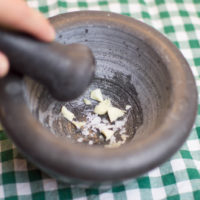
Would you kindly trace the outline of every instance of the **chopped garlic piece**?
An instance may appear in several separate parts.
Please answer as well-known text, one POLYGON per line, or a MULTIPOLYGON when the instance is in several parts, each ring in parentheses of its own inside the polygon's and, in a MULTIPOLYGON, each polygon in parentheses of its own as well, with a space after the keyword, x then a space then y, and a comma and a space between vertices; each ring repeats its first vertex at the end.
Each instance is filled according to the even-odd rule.
POLYGON ((131 105, 126 105, 125 109, 128 110, 131 108, 131 105))
POLYGON ((85 98, 84 101, 85 104, 87 105, 91 105, 91 101, 85 98))
POLYGON ((83 142, 83 138, 79 138, 78 137, 77 142, 81 142, 79 143, 83 142))
POLYGON ((111 122, 113 122, 117 120, 118 118, 122 117, 125 113, 126 112, 115 107, 109 107, 108 110, 108 115, 111 122))
POLYGON ((105 145, 103 146, 106 148, 116 148, 120 147, 123 143, 120 141, 116 142, 118 143, 113 143, 105 145))
POLYGON ((93 141, 91 139, 88 143, 89 145, 93 145, 93 141))
POLYGON ((109 99, 107 99, 101 102, 97 105, 95 106, 94 113, 99 114, 97 115, 102 115, 107 114, 105 113, 109 110, 108 109, 111 105, 111 103, 109 99))
POLYGON ((128 137, 129 136, 124 134, 122 135, 121 136, 121 137, 124 143, 128 137))
POLYGON ((75 117, 75 115, 71 112, 64 106, 62 106, 61 112, 65 118, 71 122, 75 117))
POLYGON ((106 141, 110 139, 114 134, 115 132, 112 130, 106 129, 102 129, 101 132, 106 138, 106 141))
POLYGON ((100 101, 100 102, 103 101, 103 97, 100 89, 96 89, 91 92, 91 96, 90 97, 95 100, 100 101))
POLYGON ((85 125, 86 123, 86 122, 72 121, 71 120, 72 124, 74 124, 75 125, 77 129, 79 129, 85 125))

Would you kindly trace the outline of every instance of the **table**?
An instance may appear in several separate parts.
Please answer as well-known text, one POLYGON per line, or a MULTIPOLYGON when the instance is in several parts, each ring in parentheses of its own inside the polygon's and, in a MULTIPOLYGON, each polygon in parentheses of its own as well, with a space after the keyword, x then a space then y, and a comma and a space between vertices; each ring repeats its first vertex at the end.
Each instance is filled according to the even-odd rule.
MULTIPOLYGON (((136 200, 140 199, 145 200, 149 200, 153 199, 184 200, 200 199, 200 104, 199 106, 197 119, 189 137, 179 151, 169 160, 157 168, 136 179, 132 179, 128 184, 123 183, 119 186, 111 186, 107 189, 98 188, 92 189, 82 189, 57 182, 55 179, 50 178, 23 158, 12 143, 7 137, 4 131, 0 131, 0 199, 13 200, 66 200, 70 199, 83 200, 87 199, 92 200, 136 200)), ((39 10, 48 17, 67 12, 81 10, 95 10, 110 11, 134 17, 152 26, 165 35, 180 49, 190 65, 196 80, 196 84, 200 92, 200 0, 66 0, 27 0, 29 6, 39 10)))

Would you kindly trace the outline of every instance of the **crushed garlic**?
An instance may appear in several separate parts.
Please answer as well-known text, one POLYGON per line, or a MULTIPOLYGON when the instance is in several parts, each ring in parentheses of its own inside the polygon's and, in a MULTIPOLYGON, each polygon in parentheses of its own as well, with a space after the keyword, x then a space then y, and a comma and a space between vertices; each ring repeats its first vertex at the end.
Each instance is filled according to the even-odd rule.
MULTIPOLYGON (((89 133, 87 129, 90 129, 95 132, 99 131, 103 135, 99 136, 101 137, 105 136, 105 140, 108 141, 109 139, 109 144, 104 145, 105 148, 116 148, 120 146, 125 143, 128 137, 129 136, 122 133, 126 132, 125 128, 123 127, 127 119, 127 117, 120 121, 116 121, 121 117, 125 115, 127 109, 128 111, 131 107, 131 105, 126 105, 125 110, 122 110, 116 107, 112 106, 110 99, 103 99, 103 96, 100 89, 98 88, 94 90, 90 93, 90 98, 100 102, 95 106, 94 111, 94 115, 89 114, 88 116, 96 116, 92 122, 85 121, 87 122, 81 121, 83 122, 81 122, 76 119, 75 115, 64 106, 62 106, 61 112, 63 116, 73 124, 77 129, 81 129, 82 134, 86 136, 89 133), (115 132, 119 130, 120 127, 120 132, 122 141, 120 141, 116 142, 115 132), (110 122, 115 122, 111 125, 107 119, 100 120, 102 119, 97 115, 102 115, 106 114, 107 112, 110 122)), ((92 105, 92 102, 88 99, 84 98, 83 100, 86 105, 92 105)), ((83 138, 79 138, 76 142, 83 142, 83 138)), ((91 139, 88 144, 92 146, 93 142, 91 139)))

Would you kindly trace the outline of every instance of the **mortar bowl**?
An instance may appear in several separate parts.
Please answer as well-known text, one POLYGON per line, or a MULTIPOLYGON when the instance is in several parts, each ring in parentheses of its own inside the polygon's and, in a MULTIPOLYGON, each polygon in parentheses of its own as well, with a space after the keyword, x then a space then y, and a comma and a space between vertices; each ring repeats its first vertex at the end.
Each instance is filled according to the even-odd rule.
POLYGON ((79 43, 86 44, 93 52, 96 59, 96 74, 90 86, 82 96, 70 102, 60 102, 55 100, 43 86, 28 78, 11 73, 0 81, 0 115, 2 123, 8 135, 21 152, 32 162, 50 175, 62 181, 74 184, 80 184, 87 186, 109 183, 115 183, 138 176, 160 165, 172 156, 181 146, 188 136, 195 120, 197 109, 197 91, 193 75, 187 62, 178 49, 165 37, 157 31, 149 26, 132 18, 108 12, 88 11, 79 11, 60 15, 49 19, 57 31, 56 40, 62 44, 79 43), (125 128, 128 139, 126 143, 118 148, 109 149, 104 147, 104 140, 94 140, 92 145, 88 144, 89 139, 81 143, 76 142, 80 135, 72 125, 59 114, 63 104, 76 115, 80 120, 84 119, 84 113, 92 110, 84 104, 83 98, 89 98, 90 91, 96 88, 100 88, 105 96, 109 96, 115 106, 124 109, 126 105, 132 105, 125 128))

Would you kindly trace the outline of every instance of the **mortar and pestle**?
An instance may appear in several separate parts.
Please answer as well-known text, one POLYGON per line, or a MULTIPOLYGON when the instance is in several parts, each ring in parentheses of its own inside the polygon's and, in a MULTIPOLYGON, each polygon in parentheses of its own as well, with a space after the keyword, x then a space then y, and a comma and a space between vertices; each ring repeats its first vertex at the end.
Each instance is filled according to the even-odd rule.
POLYGON ((11 62, 11 71, 8 76, 0 80, 0 117, 7 134, 22 153, 32 162, 50 175, 64 182, 81 185, 85 187, 106 184, 117 183, 140 175, 158 166, 172 156, 181 146, 188 136, 193 125, 197 110, 197 91, 193 75, 188 64, 182 54, 170 41, 157 31, 149 26, 132 18, 108 12, 88 11, 83 11, 59 15, 50 19, 57 32, 56 42, 48 44, 40 42, 26 35, 15 33, 0 31, 0 49, 7 54, 11 62), (100 88, 105 95, 110 96, 114 104, 122 108, 128 104, 133 107, 125 128, 130 137, 127 143, 116 149, 107 149, 97 145, 91 146, 72 142, 68 136, 78 134, 59 115, 61 107, 65 105, 81 118, 85 108, 83 97, 88 96, 90 91, 95 88, 100 88), (96 61, 95 76, 94 73, 94 57, 96 61), (84 91, 89 84, 88 90, 84 91))

